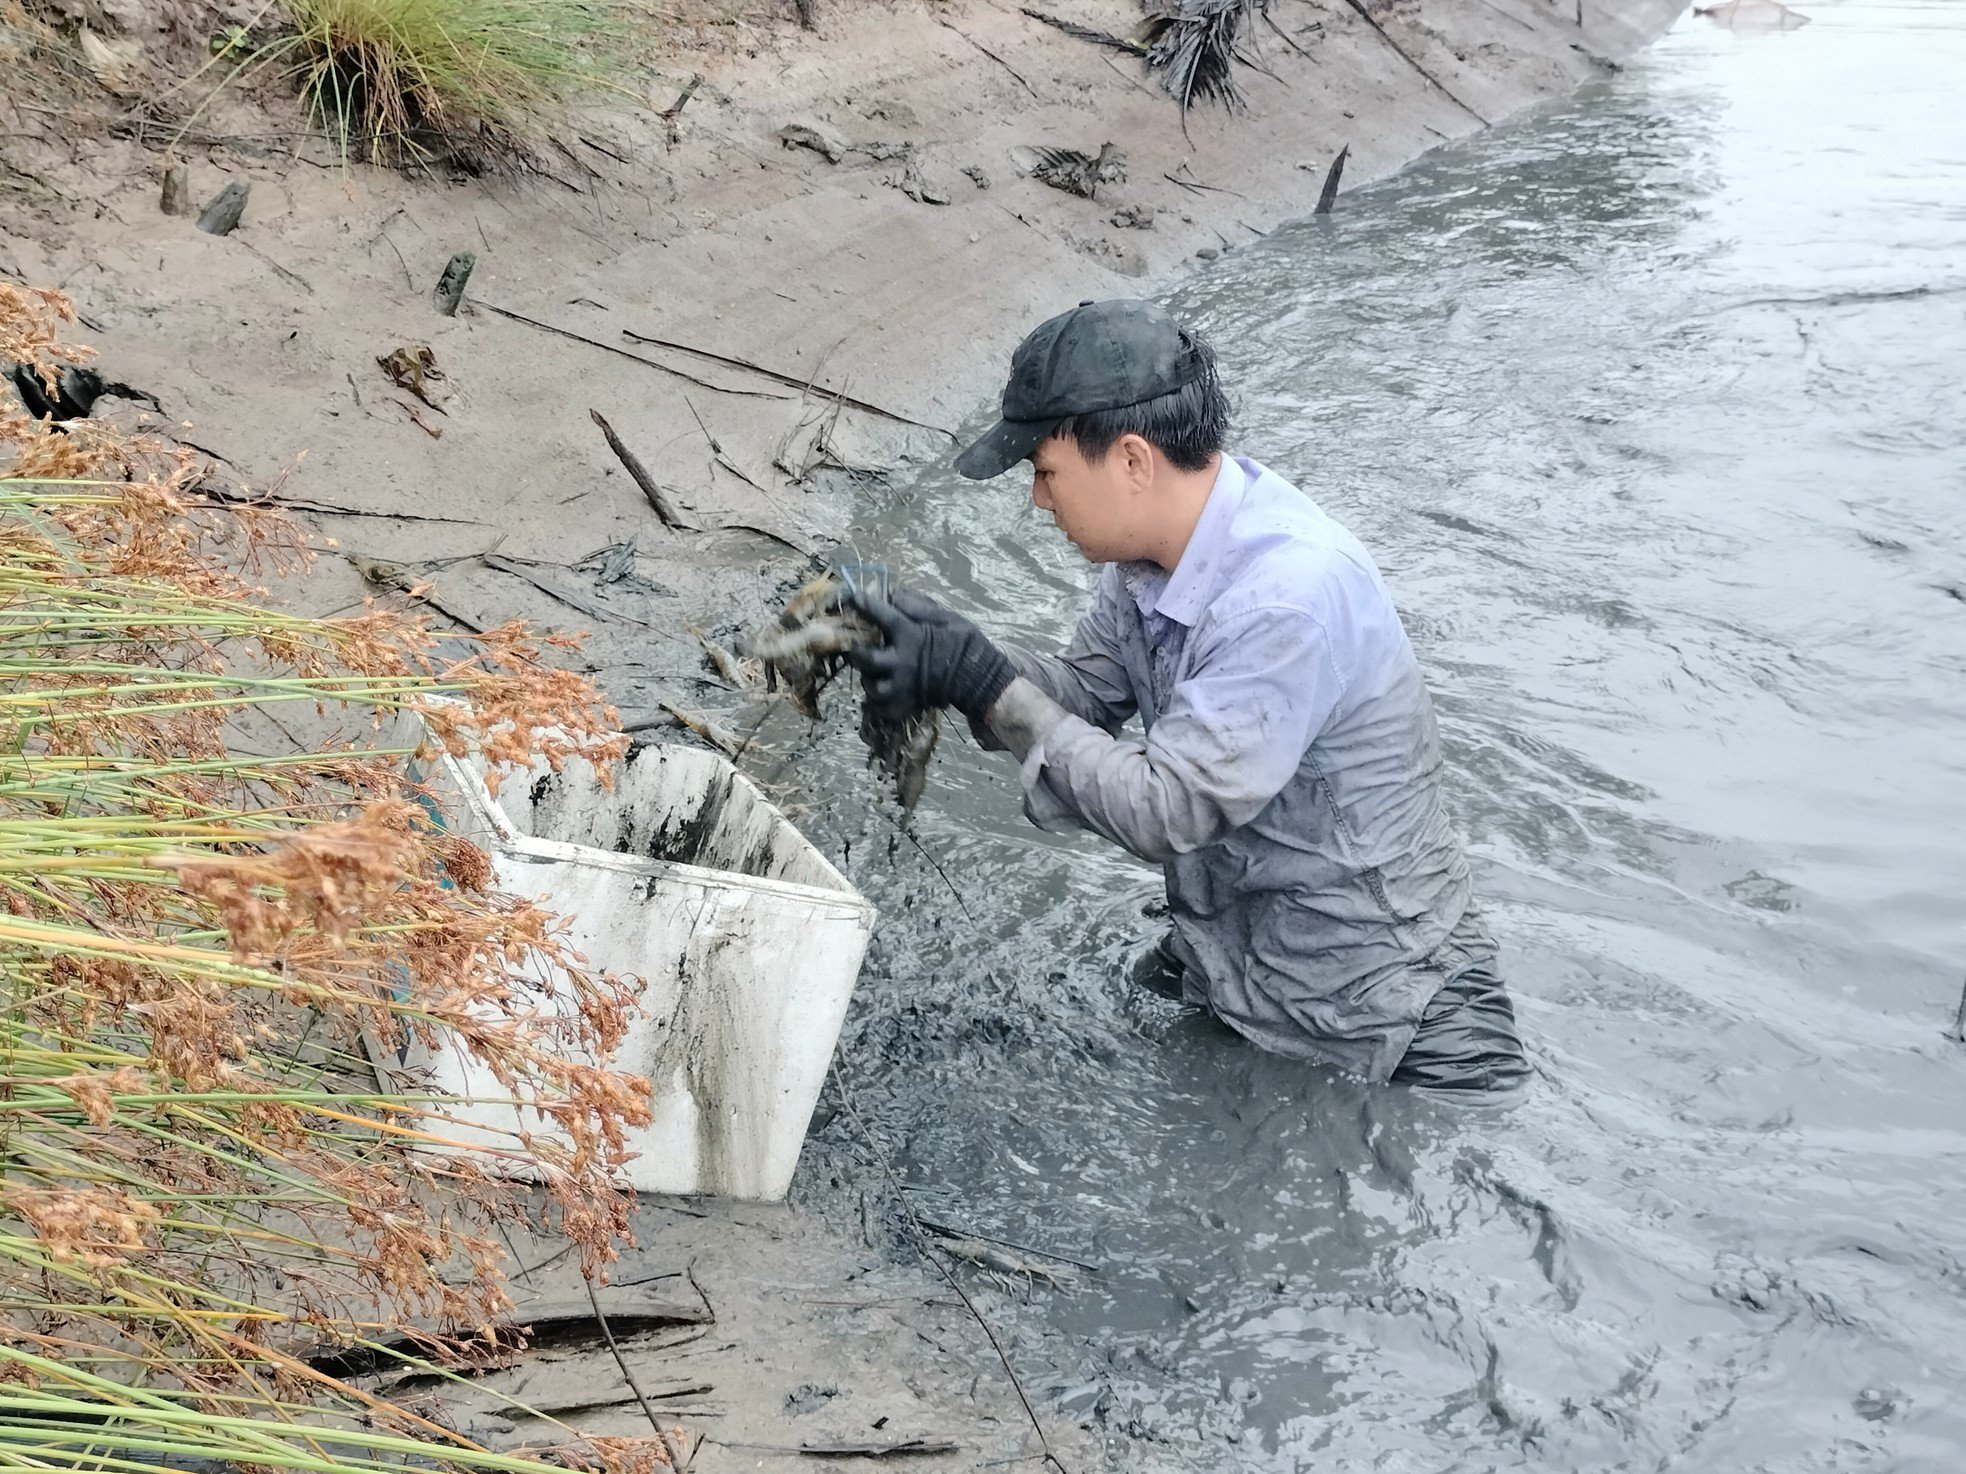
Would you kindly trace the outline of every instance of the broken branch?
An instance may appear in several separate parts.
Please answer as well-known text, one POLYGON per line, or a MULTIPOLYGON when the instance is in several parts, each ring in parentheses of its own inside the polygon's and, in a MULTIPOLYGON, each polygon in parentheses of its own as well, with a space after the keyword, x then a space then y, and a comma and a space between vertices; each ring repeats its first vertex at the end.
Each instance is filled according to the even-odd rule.
POLYGON ((733 388, 711 382, 668 365, 613 345, 490 303, 480 298, 473 298, 474 306, 519 323, 599 349, 713 391, 738 396, 777 400, 787 399, 792 396, 754 390, 733 388))
POLYGON ((952 31, 989 59, 995 62, 1016 81, 1034 98, 1038 98, 1039 94, 1025 78, 997 53, 984 46, 967 33, 949 21, 938 17, 938 23, 952 31))
POLYGON ((516 561, 493 552, 479 554, 479 561, 488 567, 521 579, 530 584, 556 601, 591 617, 615 620, 651 629, 658 628, 649 622, 607 607, 530 573, 516 561))
POLYGON ((1350 8, 1374 30, 1386 44, 1411 68, 1456 106, 1486 127, 1489 121, 1464 102, 1400 45, 1368 10, 1362 0, 1345 0, 1350 8))
MULTIPOLYGON (((803 392, 814 388, 815 380, 800 379, 754 363, 674 341, 644 335, 624 328, 621 335, 633 342, 688 354, 725 366, 750 372, 803 392)), ((821 385, 820 390, 859 410, 900 423, 942 434, 954 441, 959 438, 954 432, 939 426, 931 425, 821 385)))
POLYGON ((696 531, 700 529, 677 510, 664 491, 630 450, 624 444, 608 422, 597 410, 590 408, 590 417, 602 432, 608 445, 628 472, 662 522, 671 529, 696 531))

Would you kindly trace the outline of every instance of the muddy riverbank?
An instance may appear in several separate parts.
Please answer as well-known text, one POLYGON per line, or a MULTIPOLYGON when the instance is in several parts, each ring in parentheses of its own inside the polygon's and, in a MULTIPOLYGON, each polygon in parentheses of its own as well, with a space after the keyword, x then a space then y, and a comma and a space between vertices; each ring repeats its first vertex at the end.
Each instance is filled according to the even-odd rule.
MULTIPOLYGON (((345 550, 433 572, 445 606, 480 622, 522 613, 551 624, 594 625, 597 616, 475 556, 497 539, 504 557, 567 566, 606 543, 635 542, 638 579, 599 590, 607 636, 750 615, 750 570, 836 537, 851 516, 854 485, 947 450, 950 431, 993 392, 1004 354, 1030 322, 1078 298, 1139 292, 1311 209, 1331 157, 1348 145, 1347 185, 1381 176, 1420 153, 1598 73, 1661 31, 1684 0, 1446 1, 1377 7, 1369 25, 1346 4, 1284 0, 1251 44, 1270 73, 1241 68, 1247 113, 1197 107, 1186 122, 1135 65, 999 5, 824 8, 817 36, 765 17, 680 35, 649 69, 649 104, 666 107, 693 73, 706 78, 676 121, 612 108, 580 116, 549 163, 554 178, 444 183, 334 167, 324 148, 284 135, 281 121, 220 100, 179 144, 198 201, 236 180, 254 186, 242 227, 220 240, 156 210, 158 153, 114 134, 115 98, 78 126, 17 110, 4 151, 15 171, 0 205, 0 259, 25 279, 70 290, 115 376, 154 392, 187 433, 262 486, 307 459, 286 487, 294 496, 370 514, 321 521, 345 550), (1096 151, 1110 140, 1126 154, 1125 179, 1080 199, 1020 174, 1017 150, 1039 145, 1096 151), (604 445, 588 413, 599 409, 694 521, 735 529, 687 536, 662 527, 604 445), (411 342, 433 347, 447 399, 433 412, 384 377, 375 360, 411 342), (457 250, 478 255, 467 310, 447 320, 430 310, 430 287, 457 250), (790 124, 853 147, 837 160, 781 139, 790 124)), ((363 593, 354 567, 324 564, 303 597, 331 608, 363 593)), ((1079 6, 1072 17, 1127 30, 1126 6, 1079 6)))
MULTIPOLYGON (((695 72, 705 79, 673 126, 646 111, 592 110, 569 131, 553 177, 498 184, 343 171, 246 105, 222 104, 179 144, 199 200, 238 180, 254 186, 243 226, 219 239, 156 211, 158 153, 111 130, 112 99, 81 127, 1 103, 0 265, 25 280, 68 290, 110 375, 156 394, 179 435, 309 510, 325 556, 285 597, 318 612, 356 605, 388 568, 428 588, 447 616, 486 626, 514 616, 593 632, 588 658, 629 719, 653 717, 661 704, 732 706, 685 625, 726 633, 756 620, 769 590, 851 529, 870 501, 891 501, 995 390, 1003 356, 1030 322, 1081 297, 1146 293, 1310 210, 1332 155, 1349 145, 1348 187, 1384 176, 1426 150, 1607 71, 1666 27, 1684 0, 1432 0, 1373 7, 1374 27, 1345 4, 1278 0, 1241 116, 1198 108, 1187 124, 1131 64, 999 5, 823 10, 817 36, 748 11, 668 44, 649 70, 650 108, 667 107, 695 72), (1083 200, 1023 176, 1016 151, 1041 144, 1095 152, 1110 140, 1126 153, 1126 178, 1083 200), (589 412, 605 416, 700 531, 666 527, 604 444, 589 412), (425 403, 387 378, 377 359, 425 343, 445 376, 425 403), (453 251, 479 256, 465 312, 438 318, 428 292, 453 251), (792 123, 855 148, 785 147, 792 123)), ((968 1468, 1038 1452, 1021 1407, 975 1324, 925 1270, 894 1262, 898 1211, 847 1173, 824 1223, 781 1209, 649 1209, 633 1271, 668 1275, 691 1263, 727 1331, 670 1361, 677 1379, 712 1383, 698 1470, 800 1466, 788 1444, 897 1430, 952 1438, 962 1449, 933 1467, 968 1468)), ((1046 1393, 1039 1409, 1074 1469, 1129 1465, 1126 1442, 1067 1437, 1046 1393)), ((581 1416, 596 1431, 636 1432, 641 1412, 617 1403, 581 1416)), ((1086 4, 1070 17, 1125 30, 1127 7, 1086 4)), ((983 1305, 1021 1293, 1007 1281, 977 1280, 983 1305)))

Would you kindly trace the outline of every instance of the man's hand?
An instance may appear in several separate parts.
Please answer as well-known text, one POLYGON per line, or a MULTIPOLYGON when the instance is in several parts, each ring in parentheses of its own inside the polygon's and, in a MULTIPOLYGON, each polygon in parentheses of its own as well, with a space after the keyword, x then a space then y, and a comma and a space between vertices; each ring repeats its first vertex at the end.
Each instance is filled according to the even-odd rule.
POLYGON ((881 629, 888 643, 847 653, 849 662, 861 673, 869 704, 879 716, 897 723, 925 711, 951 706, 973 720, 980 720, 1017 674, 1010 661, 973 623, 927 597, 902 590, 889 602, 870 591, 856 594, 851 603, 881 629))

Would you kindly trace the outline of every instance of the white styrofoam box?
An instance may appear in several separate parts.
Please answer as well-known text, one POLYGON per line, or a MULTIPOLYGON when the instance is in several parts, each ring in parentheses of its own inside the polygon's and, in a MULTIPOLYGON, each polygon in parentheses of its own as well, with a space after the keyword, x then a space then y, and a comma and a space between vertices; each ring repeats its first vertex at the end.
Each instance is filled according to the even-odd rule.
MULTIPOLYGON (((480 762, 441 758, 421 775, 443 797, 449 826, 491 854, 500 890, 537 900, 570 923, 570 939, 593 967, 642 978, 647 986, 612 1067, 644 1075, 653 1083, 653 1123, 635 1134, 625 1184, 641 1191, 777 1200, 786 1194, 875 920, 875 910, 752 783, 719 755, 679 746, 646 746, 631 754, 605 790, 590 765, 576 758, 557 776, 542 766, 507 774, 496 797, 487 791, 480 762)), ((510 1148, 521 1125, 548 1140, 555 1133, 536 1111, 520 1107, 483 1067, 456 1048, 384 1047, 371 1038, 369 1052, 387 1088, 400 1094, 456 1097, 431 1105, 425 1129, 449 1142, 510 1148)), ((542 998, 537 1007, 566 1009, 565 998, 542 998)))

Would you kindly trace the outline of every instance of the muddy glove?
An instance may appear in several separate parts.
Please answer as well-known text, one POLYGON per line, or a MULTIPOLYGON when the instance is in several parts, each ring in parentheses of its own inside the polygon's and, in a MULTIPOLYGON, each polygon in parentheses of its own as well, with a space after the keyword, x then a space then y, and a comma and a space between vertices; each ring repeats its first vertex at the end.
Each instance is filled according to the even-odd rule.
POLYGON ((857 593, 851 603, 883 631, 887 644, 848 652, 847 659, 861 673, 869 706, 887 720, 900 722, 921 712, 951 707, 979 721, 1017 675, 1009 659, 970 621, 922 595, 904 591, 894 594, 891 603, 870 590, 857 593))

